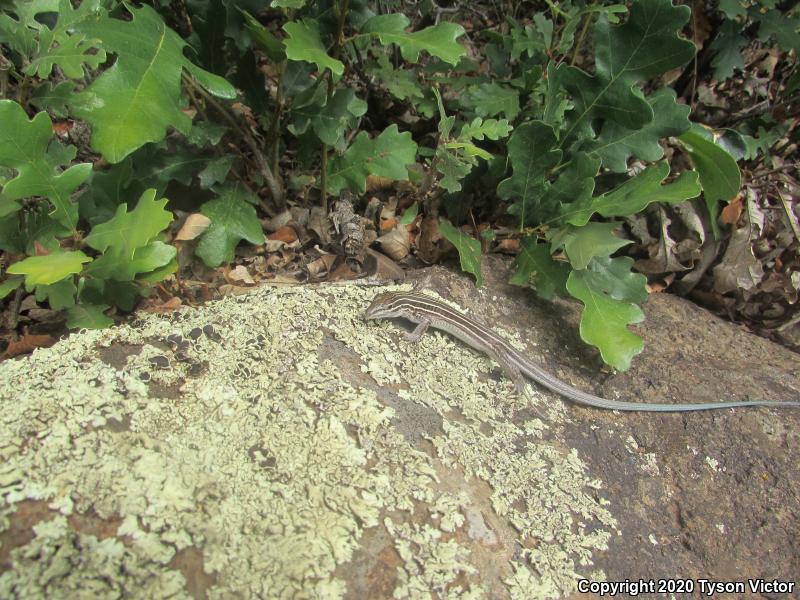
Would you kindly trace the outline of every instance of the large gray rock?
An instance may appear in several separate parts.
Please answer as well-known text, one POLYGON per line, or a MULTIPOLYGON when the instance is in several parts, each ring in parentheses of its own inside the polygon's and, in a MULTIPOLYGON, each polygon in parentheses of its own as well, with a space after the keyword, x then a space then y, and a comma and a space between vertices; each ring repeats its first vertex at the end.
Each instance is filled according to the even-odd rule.
MULTIPOLYGON (((0 597, 93 597, 434 598, 528 598, 570 596, 581 579, 613 581, 668 578, 721 581, 788 580, 800 571, 798 546, 800 411, 744 409, 682 414, 621 414, 573 405, 533 386, 521 397, 493 363, 443 334, 427 334, 418 345, 404 342, 395 323, 364 323, 360 314, 378 287, 269 288, 167 316, 145 315, 131 324, 105 331, 79 333, 30 357, 0 363, 0 570, 0 597)), ((577 332, 578 309, 572 302, 538 302, 529 291, 507 286, 504 262, 488 259, 486 287, 479 290, 461 276, 436 267, 417 274, 417 281, 512 338, 532 358, 566 381, 606 397, 645 402, 800 397, 799 357, 672 296, 654 294, 644 308, 648 318, 638 329, 647 346, 627 374, 603 375, 595 352, 580 343, 577 332)))

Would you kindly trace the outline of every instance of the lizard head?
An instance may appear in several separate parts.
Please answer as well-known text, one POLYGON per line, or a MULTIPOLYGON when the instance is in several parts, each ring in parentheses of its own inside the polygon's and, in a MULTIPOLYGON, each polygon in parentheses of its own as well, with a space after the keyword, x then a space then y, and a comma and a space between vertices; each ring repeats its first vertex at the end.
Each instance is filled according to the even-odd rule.
POLYGON ((390 292, 385 292, 377 295, 367 309, 365 315, 366 319, 373 319, 394 318, 403 316, 403 303, 401 299, 397 294, 390 292))

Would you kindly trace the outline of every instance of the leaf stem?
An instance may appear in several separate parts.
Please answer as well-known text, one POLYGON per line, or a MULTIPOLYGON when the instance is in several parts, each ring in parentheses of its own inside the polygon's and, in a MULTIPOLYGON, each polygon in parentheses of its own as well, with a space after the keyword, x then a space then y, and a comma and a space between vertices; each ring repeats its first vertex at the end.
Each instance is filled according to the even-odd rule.
POLYGON ((579 54, 582 45, 588 32, 588 29, 592 21, 593 15, 594 13, 591 11, 586 11, 585 19, 580 33, 574 49, 572 58, 570 64, 574 66, 576 64, 579 54))

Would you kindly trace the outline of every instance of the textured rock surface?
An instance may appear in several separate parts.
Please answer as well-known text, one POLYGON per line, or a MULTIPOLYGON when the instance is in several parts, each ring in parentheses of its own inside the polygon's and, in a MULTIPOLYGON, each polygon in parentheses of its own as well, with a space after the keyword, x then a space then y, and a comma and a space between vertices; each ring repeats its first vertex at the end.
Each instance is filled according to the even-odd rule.
MULTIPOLYGON (((265 289, 174 315, 145 317, 129 326, 80 334, 30 357, 0 364, 0 597, 73 597, 77 591, 103 597, 463 598, 528 598, 570 596, 578 579, 703 578, 714 580, 789 579, 800 571, 797 534, 800 511, 798 412, 756 409, 687 414, 619 414, 574 406, 531 386, 523 398, 491 362, 444 335, 430 334, 415 346, 401 340, 397 323, 366 324, 359 318, 375 288, 329 287, 265 289)), ((504 262, 491 258, 485 269, 489 283, 479 292, 465 278, 437 267, 416 274, 419 281, 518 341, 528 354, 569 382, 609 397, 639 402, 800 397, 799 357, 672 296, 653 296, 644 308, 648 318, 638 329, 647 347, 628 374, 602 375, 596 354, 579 342, 574 304, 539 302, 524 290, 507 286, 504 262)))

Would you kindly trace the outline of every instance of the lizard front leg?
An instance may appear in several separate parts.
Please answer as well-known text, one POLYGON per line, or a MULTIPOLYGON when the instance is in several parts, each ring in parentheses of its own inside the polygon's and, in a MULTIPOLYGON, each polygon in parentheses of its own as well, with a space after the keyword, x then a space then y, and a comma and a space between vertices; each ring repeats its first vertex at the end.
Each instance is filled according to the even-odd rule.
POLYGON ((418 342, 421 338, 430 325, 430 321, 426 320, 420 320, 417 324, 415 328, 412 332, 405 332, 405 330, 402 334, 404 339, 409 342, 418 342))

